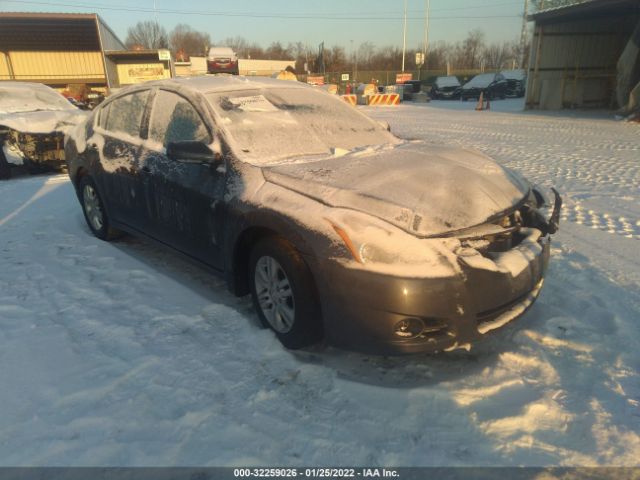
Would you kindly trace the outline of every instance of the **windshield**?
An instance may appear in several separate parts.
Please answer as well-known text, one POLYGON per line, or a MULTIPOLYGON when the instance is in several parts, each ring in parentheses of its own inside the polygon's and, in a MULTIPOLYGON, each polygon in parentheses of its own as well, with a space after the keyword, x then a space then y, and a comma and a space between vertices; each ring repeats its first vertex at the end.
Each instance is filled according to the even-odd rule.
POLYGON ((524 80, 525 76, 526 76, 525 71, 520 69, 521 70, 506 70, 501 72, 501 74, 505 79, 512 80, 524 80))
POLYGON ((75 108, 64 97, 53 90, 42 86, 35 86, 31 88, 23 86, 16 86, 0 85, 0 113, 17 113, 44 110, 74 110, 75 108))
POLYGON ((468 88, 472 87, 483 88, 489 86, 493 82, 495 78, 495 74, 491 73, 492 74, 482 74, 475 77, 464 86, 468 88))
POLYGON ((262 165, 279 162, 285 159, 317 155, 337 155, 366 147, 397 143, 397 139, 377 123, 364 116, 335 96, 305 88, 270 88, 216 93, 207 95, 237 155, 250 163, 262 165))
POLYGON ((455 87, 460 86, 460 84, 456 76, 448 76, 446 77, 438 77, 436 81, 436 85, 441 88, 446 87, 455 87))

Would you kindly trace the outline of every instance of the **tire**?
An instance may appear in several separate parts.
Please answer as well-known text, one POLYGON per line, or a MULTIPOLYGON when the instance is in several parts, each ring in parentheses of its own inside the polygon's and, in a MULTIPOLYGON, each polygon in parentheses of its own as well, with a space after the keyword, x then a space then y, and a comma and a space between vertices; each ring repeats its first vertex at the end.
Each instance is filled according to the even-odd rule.
POLYGON ((105 241, 109 241, 121 236, 122 232, 111 227, 103 202, 99 194, 94 181, 90 176, 85 176, 81 178, 78 189, 79 197, 85 219, 92 233, 98 238, 105 241))
POLYGON ((9 164, 6 159, 3 149, 4 145, 0 139, 0 180, 7 179, 11 178, 11 168, 9 164))
POLYGON ((273 330, 280 341, 286 348, 297 349, 313 345, 319 342, 323 336, 321 313, 314 282, 310 270, 299 253, 288 241, 281 237, 273 236, 260 240, 252 249, 249 265, 249 279, 254 306, 263 325, 273 330), (284 287, 279 291, 275 290, 278 284, 284 287))

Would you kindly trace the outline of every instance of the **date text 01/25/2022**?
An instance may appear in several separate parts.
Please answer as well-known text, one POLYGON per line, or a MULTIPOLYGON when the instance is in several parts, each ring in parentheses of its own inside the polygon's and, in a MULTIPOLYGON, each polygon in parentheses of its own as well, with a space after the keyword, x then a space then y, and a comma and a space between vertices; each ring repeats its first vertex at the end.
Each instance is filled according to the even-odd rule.
POLYGON ((359 477, 364 478, 395 478, 399 477, 397 470, 381 468, 362 468, 358 469, 350 468, 307 468, 303 469, 291 468, 236 468, 233 473, 235 478, 258 478, 294 478, 298 477, 315 478, 355 478, 359 477))

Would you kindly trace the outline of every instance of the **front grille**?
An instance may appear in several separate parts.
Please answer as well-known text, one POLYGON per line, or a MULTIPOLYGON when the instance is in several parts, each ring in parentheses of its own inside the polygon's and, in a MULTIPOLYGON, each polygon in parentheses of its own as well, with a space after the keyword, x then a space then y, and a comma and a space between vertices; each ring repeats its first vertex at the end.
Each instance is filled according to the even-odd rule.
POLYGON ((416 338, 423 339, 436 339, 447 335, 448 329, 447 324, 442 320, 436 319, 422 318, 423 322, 425 323, 425 327, 421 334, 416 338))

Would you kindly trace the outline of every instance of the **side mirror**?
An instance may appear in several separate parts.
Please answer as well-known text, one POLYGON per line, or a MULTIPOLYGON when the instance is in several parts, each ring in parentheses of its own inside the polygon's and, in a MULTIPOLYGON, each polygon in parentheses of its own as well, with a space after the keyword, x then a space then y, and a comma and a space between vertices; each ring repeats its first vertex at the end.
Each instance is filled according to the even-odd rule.
POLYGON ((178 142, 170 142, 166 148, 166 153, 169 158, 176 161, 184 163, 204 163, 211 164, 215 163, 221 159, 220 155, 213 152, 205 143, 197 141, 180 141, 178 142))

